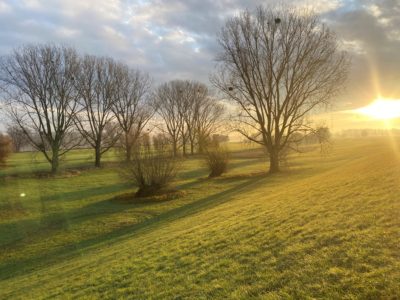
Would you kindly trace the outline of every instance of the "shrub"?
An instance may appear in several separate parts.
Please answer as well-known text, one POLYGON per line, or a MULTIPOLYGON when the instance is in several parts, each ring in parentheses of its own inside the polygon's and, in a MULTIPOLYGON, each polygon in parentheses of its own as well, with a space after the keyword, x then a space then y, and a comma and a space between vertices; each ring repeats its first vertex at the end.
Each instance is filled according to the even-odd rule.
POLYGON ((163 192, 169 185, 176 175, 179 167, 176 159, 167 151, 159 151, 155 149, 151 149, 150 147, 141 147, 133 151, 131 162, 129 162, 126 168, 128 178, 134 182, 139 188, 135 195, 137 197, 145 197, 155 195, 163 192))
POLYGON ((210 172, 209 177, 217 177, 221 175, 227 171, 228 164, 229 160, 229 156, 228 152, 225 148, 219 147, 215 147, 206 151, 205 160, 206 158, 206 164, 210 172))
POLYGON ((6 135, 4 135, 0 133, 0 166, 5 164, 6 162, 7 157, 10 155, 12 148, 12 142, 10 138, 6 135))

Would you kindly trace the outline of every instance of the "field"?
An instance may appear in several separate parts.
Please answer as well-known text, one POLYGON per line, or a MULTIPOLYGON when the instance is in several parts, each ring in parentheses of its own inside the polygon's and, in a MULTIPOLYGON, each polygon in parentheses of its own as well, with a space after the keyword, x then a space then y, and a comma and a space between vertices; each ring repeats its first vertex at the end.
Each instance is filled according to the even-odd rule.
POLYGON ((63 162, 64 170, 54 178, 46 177, 47 164, 31 153, 14 154, 9 161, 9 167, 0 172, 0 298, 57 298, 208 299, 246 299, 250 298, 275 299, 323 298, 334 299, 400 299, 400 140, 381 138, 335 140, 330 154, 320 155, 318 148, 291 156, 283 172, 276 175, 267 175, 267 164, 260 149, 233 145, 229 172, 221 178, 209 179, 201 159, 197 157, 184 160, 175 184, 183 193, 183 197, 149 203, 116 202, 115 196, 134 191, 135 187, 118 175, 117 154, 108 153, 102 169, 91 169, 91 152, 81 150, 70 153, 63 162))

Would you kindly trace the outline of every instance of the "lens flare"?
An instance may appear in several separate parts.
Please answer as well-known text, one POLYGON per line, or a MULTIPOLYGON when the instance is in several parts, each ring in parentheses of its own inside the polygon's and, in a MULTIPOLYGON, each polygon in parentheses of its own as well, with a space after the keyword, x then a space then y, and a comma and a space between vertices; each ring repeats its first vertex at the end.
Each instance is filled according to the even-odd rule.
POLYGON ((367 106, 359 108, 355 110, 356 112, 376 119, 387 120, 396 118, 400 118, 400 99, 387 99, 379 98, 367 106))

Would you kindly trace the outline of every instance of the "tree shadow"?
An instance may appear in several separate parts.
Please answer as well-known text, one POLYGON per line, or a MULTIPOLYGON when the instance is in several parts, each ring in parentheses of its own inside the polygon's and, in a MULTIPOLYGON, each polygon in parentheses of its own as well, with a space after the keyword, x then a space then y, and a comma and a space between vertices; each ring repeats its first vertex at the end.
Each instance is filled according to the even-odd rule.
POLYGON ((110 185, 105 185, 98 187, 94 187, 86 189, 67 192, 45 196, 40 199, 45 202, 52 201, 58 201, 62 198, 62 201, 73 201, 82 199, 84 197, 91 197, 108 194, 119 192, 129 189, 133 187, 130 183, 118 183, 110 185))
POLYGON ((65 211, 61 204, 57 209, 52 203, 51 208, 47 208, 46 202, 54 202, 62 199, 63 202, 80 200, 86 198, 126 191, 132 187, 127 184, 114 184, 101 187, 62 193, 53 195, 43 196, 39 199, 41 207, 41 216, 38 218, 26 218, 8 222, 0 223, 0 247, 7 248, 14 246, 27 238, 30 239, 37 234, 48 234, 55 231, 68 229, 68 223, 78 224, 90 218, 96 217, 100 215, 107 215, 120 212, 125 209, 123 206, 113 203, 107 199, 102 201, 96 201, 84 206, 69 211, 65 211))
MULTIPOLYGON (((226 190, 200 199, 177 208, 175 208, 148 219, 142 222, 123 227, 101 235, 64 246, 43 255, 38 255, 22 260, 14 262, 10 262, 0 265, 0 280, 4 280, 12 277, 31 272, 38 268, 57 263, 61 259, 71 259, 74 257, 82 255, 84 251, 88 251, 103 244, 112 244, 137 235, 144 231, 154 230, 166 224, 182 218, 186 218, 203 211, 213 208, 231 200, 236 194, 249 189, 253 189, 260 185, 265 177, 261 177, 257 176, 226 190)), ((88 206, 86 209, 93 211, 93 206, 88 206)), ((123 204, 120 209, 124 209, 123 204)))
MULTIPOLYGON (((221 179, 230 178, 231 175, 228 175, 230 170, 247 166, 253 165, 260 162, 258 159, 244 160, 239 159, 241 160, 233 163, 231 162, 228 166, 228 171, 227 175, 219 177, 214 178, 212 179, 208 177, 209 173, 205 167, 200 170, 190 171, 184 173, 184 176, 181 176, 182 179, 194 179, 194 180, 182 184, 178 184, 177 187, 180 189, 186 189, 206 180, 217 180, 221 179)), ((254 176, 244 176, 240 178, 240 176, 233 175, 232 177, 233 179, 245 179, 254 176)))

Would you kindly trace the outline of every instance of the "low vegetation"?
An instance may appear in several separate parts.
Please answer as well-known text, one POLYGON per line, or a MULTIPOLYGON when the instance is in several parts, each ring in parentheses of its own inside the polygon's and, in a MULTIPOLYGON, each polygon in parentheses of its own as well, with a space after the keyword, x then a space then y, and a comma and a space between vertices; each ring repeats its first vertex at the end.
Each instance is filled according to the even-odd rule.
POLYGON ((177 160, 170 151, 164 150, 157 150, 150 147, 141 147, 134 150, 130 161, 126 163, 126 167, 122 171, 122 176, 131 180, 138 188, 138 190, 135 194, 136 197, 141 197, 152 196, 166 191, 172 180, 176 177, 179 165, 177 160))
POLYGON ((209 172, 209 177, 216 177, 220 176, 228 170, 229 155, 228 150, 220 146, 215 146, 217 147, 212 147, 207 150, 205 154, 205 159, 206 165, 210 173, 209 172))

